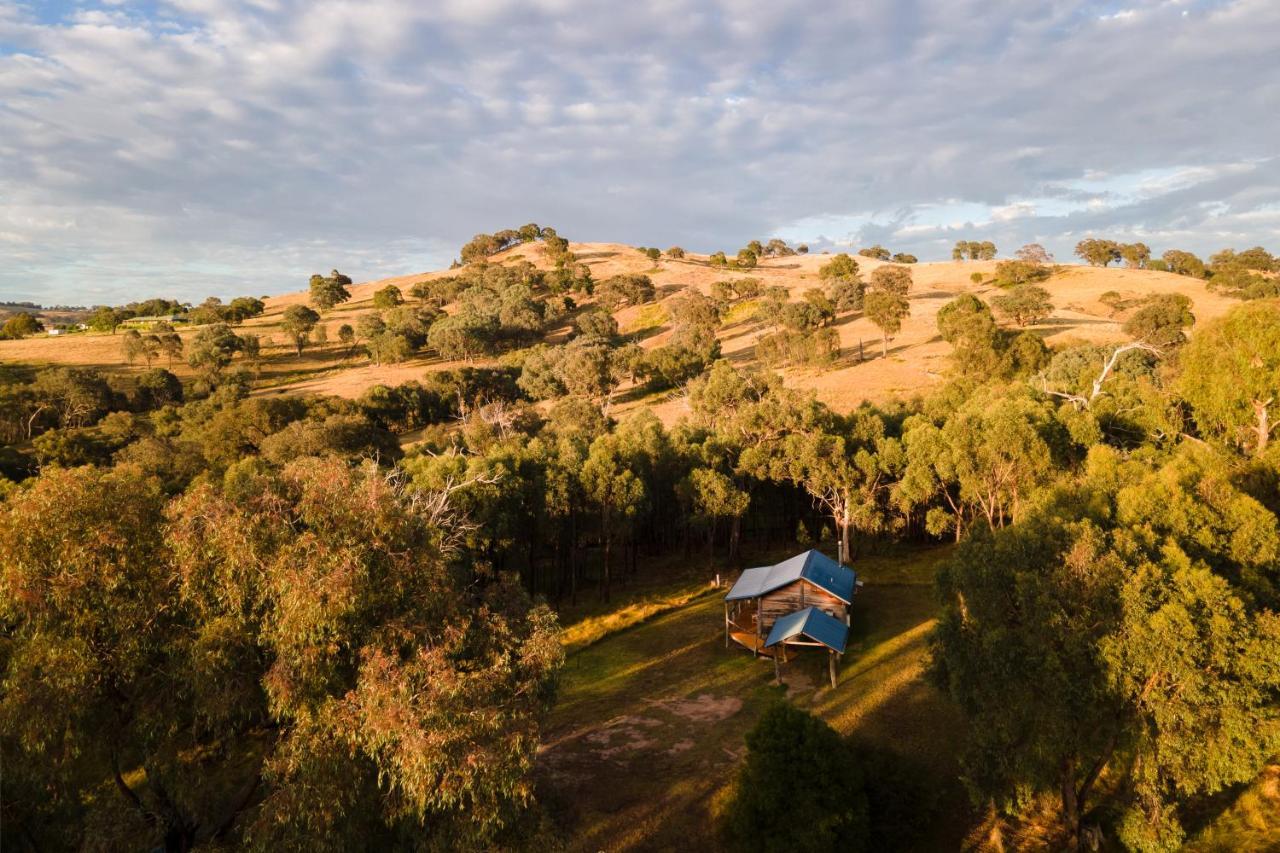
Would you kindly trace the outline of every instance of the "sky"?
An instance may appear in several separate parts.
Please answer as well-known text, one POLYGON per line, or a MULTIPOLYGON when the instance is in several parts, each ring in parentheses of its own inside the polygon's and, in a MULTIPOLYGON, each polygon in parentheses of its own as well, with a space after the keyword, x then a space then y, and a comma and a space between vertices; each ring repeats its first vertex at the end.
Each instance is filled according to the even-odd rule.
POLYGON ((1041 242, 1065 262, 1078 239, 1094 235, 1207 254, 1224 247, 1280 249, 1280 5, 1272 0, 1133 0, 1121 3, 1020 0, 861 0, 855 3, 662 0, 634 3, 565 0, 0 0, 0 298, 59 304, 118 303, 155 296, 193 300, 302 290, 310 273, 339 269, 359 281, 444 267, 471 236, 536 221, 571 239, 732 252, 751 239, 777 237, 835 251, 878 243, 928 259, 946 259, 956 239, 993 240, 1006 256, 1025 242, 1041 242))

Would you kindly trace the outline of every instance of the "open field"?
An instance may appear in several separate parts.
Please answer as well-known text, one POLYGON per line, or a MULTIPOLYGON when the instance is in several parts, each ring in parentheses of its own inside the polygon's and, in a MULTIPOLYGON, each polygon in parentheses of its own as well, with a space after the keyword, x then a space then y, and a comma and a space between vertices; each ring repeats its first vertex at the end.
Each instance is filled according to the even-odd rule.
POLYGON ((765 708, 783 696, 818 714, 842 732, 886 747, 939 780, 935 791, 943 818, 928 830, 922 849, 956 849, 968 825, 966 802, 957 778, 956 752, 960 737, 959 720, 944 698, 922 679, 927 637, 936 610, 931 585, 934 566, 947 549, 934 549, 893 557, 872 557, 858 564, 867 583, 855 600, 851 638, 835 691, 827 686, 824 654, 803 655, 783 667, 783 687, 773 686, 773 665, 736 645, 725 649, 720 595, 704 595, 568 655, 560 698, 544 739, 543 757, 552 804, 575 850, 635 850, 702 849, 714 844, 713 823, 745 750, 743 738, 765 708))
MULTIPOLYGON (((891 343, 888 358, 882 357, 879 331, 861 314, 845 318, 837 325, 843 353, 834 368, 820 372, 804 369, 783 370, 784 381, 791 387, 813 390, 820 400, 844 411, 865 400, 878 401, 925 392, 944 378, 950 348, 936 332, 936 311, 957 295, 968 291, 988 299, 1000 290, 988 283, 974 284, 969 277, 977 271, 989 279, 996 263, 992 261, 919 263, 912 266, 911 315, 891 343)), ((353 285, 351 300, 323 314, 330 344, 310 347, 300 358, 287 346, 279 326, 284 309, 307 299, 304 291, 268 298, 266 313, 247 322, 238 331, 261 335, 264 345, 259 380, 264 393, 313 393, 357 397, 373 384, 398 384, 456 364, 420 355, 397 365, 375 365, 363 356, 350 357, 336 341, 337 327, 373 310, 372 294, 390 283, 405 291, 417 281, 451 274, 442 270, 353 285)), ((688 287, 707 293, 715 281, 757 276, 767 285, 784 285, 796 300, 809 288, 820 286, 818 270, 831 256, 818 254, 766 259, 753 271, 731 271, 709 267, 702 256, 652 261, 629 246, 615 243, 574 243, 570 247, 598 281, 620 273, 645 273, 654 280, 659 303, 623 309, 616 314, 622 332, 631 334, 646 348, 663 344, 671 331, 670 312, 664 304, 688 287)), ((1064 265, 1045 284, 1055 303, 1054 315, 1032 329, 1053 344, 1074 340, 1103 341, 1123 339, 1122 320, 1098 300, 1103 293, 1114 290, 1127 299, 1158 292, 1178 292, 1191 298, 1198 321, 1220 316, 1238 301, 1208 291, 1203 281, 1163 272, 1064 265)), ((140 370, 122 364, 119 335, 86 333, 53 338, 35 337, 17 341, 0 341, 0 361, 46 364, 80 364, 119 371, 140 370)), ((765 330, 752 318, 749 304, 732 308, 719 335, 724 356, 740 366, 755 362, 755 341, 765 330)), ((670 425, 684 413, 684 404, 679 394, 634 397, 623 386, 618 413, 646 406, 670 425)), ((494 263, 523 257, 542 267, 547 266, 540 244, 527 244, 493 257, 494 263)), ((864 277, 884 262, 858 257, 864 277)), ((175 373, 186 375, 185 365, 176 365, 175 373)))

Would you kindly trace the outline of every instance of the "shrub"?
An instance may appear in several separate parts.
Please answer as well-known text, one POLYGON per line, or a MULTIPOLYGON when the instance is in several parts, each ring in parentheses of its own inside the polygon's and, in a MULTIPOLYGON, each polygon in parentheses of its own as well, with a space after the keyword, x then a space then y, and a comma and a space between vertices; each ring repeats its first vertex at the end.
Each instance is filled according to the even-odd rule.
POLYGON ((782 701, 767 710, 746 738, 748 753, 725 817, 725 837, 732 848, 759 852, 854 850, 866 850, 868 829, 868 806, 862 773, 852 750, 827 723, 782 701))
POLYGON ((1001 287, 1012 287, 1024 284, 1029 284, 1048 279, 1053 272, 1050 268, 1038 263, 1018 260, 1008 260, 996 263, 994 282, 1001 287))
POLYGON ((1012 320, 1021 328, 1048 318, 1053 309, 1048 292, 1043 288, 1033 285, 1022 284, 1014 287, 1008 293, 997 296, 991 300, 992 307, 1012 320))
POLYGON ((675 259, 683 259, 686 254, 684 249, 678 246, 673 246, 666 251, 667 257, 675 259))

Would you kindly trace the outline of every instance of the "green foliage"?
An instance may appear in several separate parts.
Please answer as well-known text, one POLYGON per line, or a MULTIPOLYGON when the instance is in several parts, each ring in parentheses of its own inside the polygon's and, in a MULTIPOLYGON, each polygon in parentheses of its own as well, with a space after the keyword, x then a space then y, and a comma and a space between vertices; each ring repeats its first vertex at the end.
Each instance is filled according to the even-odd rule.
POLYGON ((1133 338, 1160 347, 1176 347, 1187 341, 1183 329, 1193 326, 1195 318, 1191 311, 1192 304, 1190 298, 1182 294, 1166 293, 1153 295, 1143 300, 1139 308, 1125 321, 1124 331, 1133 338))
POLYGON ((900 252, 894 254, 891 259, 894 263, 907 264, 911 264, 918 263, 918 257, 913 254, 900 252))
POLYGON ((598 303, 608 311, 614 311, 623 306, 638 305, 653 301, 657 292, 651 280, 647 275, 637 274, 619 274, 603 281, 595 289, 598 303))
POLYGON ((1120 256, 1125 262, 1127 267, 1134 269, 1145 268, 1150 260, 1151 250, 1145 243, 1138 242, 1130 244, 1120 244, 1119 249, 1120 256))
POLYGON ((1169 250, 1163 253, 1162 258, 1169 271, 1181 275, 1197 278, 1207 278, 1208 270, 1203 262, 1192 253, 1179 250, 1169 250))
POLYGON ((1048 317, 1054 310, 1048 291, 1038 286, 1022 284, 1014 286, 1008 293, 999 295, 992 299, 991 304, 996 310, 1015 322, 1018 326, 1023 327, 1040 322, 1048 317))
POLYGON ((744 248, 738 252, 736 257, 735 266, 740 269, 752 269, 756 267, 758 259, 758 253, 748 248, 744 248))
POLYGON ((428 336, 429 345, 438 352, 442 358, 467 360, 496 351, 500 326, 497 317, 472 309, 463 309, 456 314, 444 316, 431 325, 428 336))
POLYGON ((1116 829, 1130 849, 1171 849, 1182 840, 1176 809, 1190 797, 1250 779, 1280 744, 1275 696, 1280 674, 1272 663, 1280 649, 1280 620, 1237 583, 1270 563, 1280 544, 1275 516, 1228 485, 1222 459, 1211 452, 1184 452, 1163 466, 1140 460, 1125 461, 1114 450, 1093 450, 1082 478, 1048 492, 1017 525, 964 542, 938 581, 946 611, 933 637, 935 673, 971 722, 966 772, 975 794, 1011 810, 1029 793, 1057 794, 1067 847, 1078 837, 1098 798, 1112 796, 1124 809, 1116 829))
POLYGON ((0 600, 7 629, 0 716, 5 773, 5 828, 43 845, 192 846, 216 843, 263 849, 310 847, 393 846, 408 832, 439 846, 486 847, 532 797, 528 774, 561 657, 554 617, 533 606, 509 580, 489 576, 464 588, 449 566, 450 509, 423 512, 423 504, 376 471, 357 470, 337 461, 307 460, 276 474, 252 462, 234 467, 220 485, 205 483, 167 504, 157 482, 134 469, 53 471, 0 508, 0 600))
POLYGON ((1114 261, 1119 261, 1122 256, 1120 244, 1111 240, 1096 238, 1087 238, 1077 243, 1074 253, 1091 266, 1107 266, 1114 261))
POLYGON ((966 259, 975 260, 991 260, 996 257, 997 251, 995 244, 990 241, 967 241, 961 240, 956 243, 952 251, 952 259, 958 261, 966 259))
POLYGON ((44 331, 44 325, 32 314, 28 312, 19 312, 6 319, 0 329, 0 339, 18 339, 44 331))
POLYGON ((910 305, 906 295, 910 288, 912 280, 910 270, 899 266, 885 266, 876 269, 871 276, 871 290, 864 299, 864 313, 882 332, 884 355, 888 357, 888 345, 890 338, 900 330, 902 322, 910 313, 910 305))
POLYGON ((394 285, 389 285, 376 291, 373 296, 373 304, 376 309, 383 310, 388 310, 403 304, 404 300, 403 296, 399 288, 394 285))
POLYGON ((987 390, 975 393, 939 422, 923 414, 909 417, 902 428, 907 464, 894 498, 905 508, 925 508, 928 531, 935 535, 952 533, 958 542, 965 531, 981 519, 990 530, 1017 521, 1034 489, 1049 482, 1057 467, 1066 462, 1071 444, 1063 427, 1054 417, 1051 405, 1028 395, 987 390))
POLYGON ((1048 279, 1052 273, 1051 269, 1036 262, 1020 260, 1009 260, 996 263, 994 281, 1000 287, 1014 287, 1020 285, 1030 284, 1048 279))
POLYGON ((863 776, 854 753, 829 725, 783 701, 770 708, 747 736, 747 755, 734 789, 734 797, 726 812, 724 833, 732 849, 756 851, 855 851, 867 849, 868 813, 863 776))
POLYGON ((314 274, 310 277, 309 286, 311 303, 322 311, 330 309, 341 303, 348 301, 352 297, 346 287, 352 284, 352 279, 333 269, 328 277, 314 274))
POLYGON ((285 309, 282 319, 281 328, 293 344, 299 357, 309 342, 311 333, 320 319, 320 314, 304 305, 292 305, 285 309))
POLYGON ((858 250, 858 255, 878 260, 886 261, 890 260, 891 254, 889 250, 878 244, 873 246, 864 248, 858 250))
POLYGON ((686 254, 685 250, 678 246, 673 246, 666 250, 666 253, 669 258, 676 259, 681 259, 685 258, 686 254))
POLYGON ((819 268, 819 277, 827 288, 828 296, 839 312, 861 310, 865 294, 865 284, 861 278, 858 262, 845 253, 840 253, 819 268))
POLYGON ((1273 404, 1280 392, 1280 307, 1272 302, 1253 302, 1238 307, 1201 328, 1183 351, 1179 389, 1192 407, 1196 423, 1205 434, 1213 435, 1259 454, 1265 451, 1275 427, 1273 404))

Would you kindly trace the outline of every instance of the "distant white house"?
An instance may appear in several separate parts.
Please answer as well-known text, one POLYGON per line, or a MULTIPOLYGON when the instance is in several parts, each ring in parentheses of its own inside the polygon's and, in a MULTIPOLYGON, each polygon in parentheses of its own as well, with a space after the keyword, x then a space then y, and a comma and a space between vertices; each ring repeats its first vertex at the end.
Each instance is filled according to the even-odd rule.
POLYGON ((49 337, 50 336, 58 336, 63 334, 65 330, 55 328, 53 329, 49 329, 47 333, 49 337))

